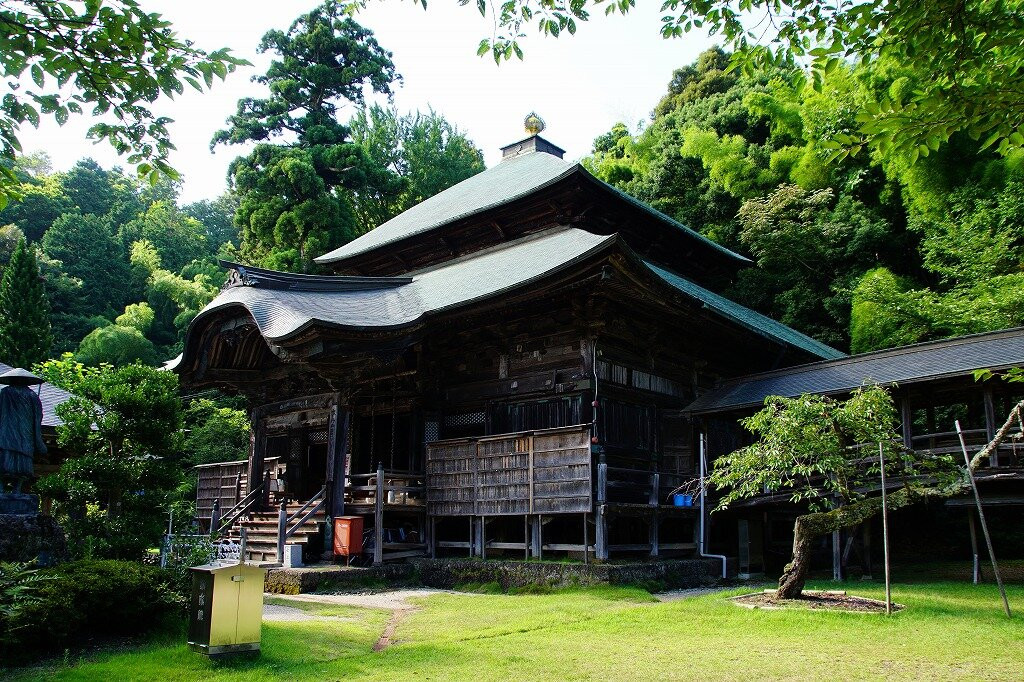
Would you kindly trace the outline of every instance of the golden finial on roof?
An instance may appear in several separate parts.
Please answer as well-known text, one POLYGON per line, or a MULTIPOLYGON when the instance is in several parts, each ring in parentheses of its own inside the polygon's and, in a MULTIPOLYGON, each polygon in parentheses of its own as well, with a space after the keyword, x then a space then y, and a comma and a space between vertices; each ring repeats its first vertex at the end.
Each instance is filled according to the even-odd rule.
POLYGON ((524 123, 526 131, 531 135, 537 135, 545 129, 545 122, 534 112, 530 112, 525 118, 524 123))

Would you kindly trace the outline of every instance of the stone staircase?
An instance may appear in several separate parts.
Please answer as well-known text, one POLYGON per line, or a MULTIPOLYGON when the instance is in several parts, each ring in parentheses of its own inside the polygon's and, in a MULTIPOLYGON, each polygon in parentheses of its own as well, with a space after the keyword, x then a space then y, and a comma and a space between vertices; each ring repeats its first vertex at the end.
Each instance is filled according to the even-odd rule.
MULTIPOLYGON (((279 513, 277 510, 252 513, 248 520, 242 521, 240 525, 246 529, 247 542, 246 549, 246 561, 260 563, 280 563, 277 552, 279 513)), ((320 541, 326 521, 325 511, 321 510, 316 513, 288 538, 287 544, 309 545, 313 541, 320 541)), ((287 511, 289 516, 295 513, 304 503, 288 503, 287 511)), ((319 555, 322 551, 322 547, 310 547, 308 553, 305 546, 302 553, 319 555)))

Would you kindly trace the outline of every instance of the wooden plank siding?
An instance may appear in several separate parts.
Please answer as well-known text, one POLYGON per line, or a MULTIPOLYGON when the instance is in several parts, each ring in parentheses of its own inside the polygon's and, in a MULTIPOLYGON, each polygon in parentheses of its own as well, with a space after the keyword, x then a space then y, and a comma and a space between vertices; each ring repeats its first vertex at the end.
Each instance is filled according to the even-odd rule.
POLYGON ((548 430, 428 443, 426 460, 427 510, 431 516, 502 516, 532 514, 584 513, 592 510, 592 482, 589 425, 578 425, 548 430))

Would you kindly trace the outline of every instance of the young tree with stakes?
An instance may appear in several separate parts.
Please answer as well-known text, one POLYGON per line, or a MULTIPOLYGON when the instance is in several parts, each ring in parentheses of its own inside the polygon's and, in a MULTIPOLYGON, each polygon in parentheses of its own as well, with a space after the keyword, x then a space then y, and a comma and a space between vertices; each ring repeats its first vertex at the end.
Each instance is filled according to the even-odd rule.
MULTIPOLYGON (((846 402, 811 394, 792 399, 769 395, 762 410, 740 423, 757 436, 757 442, 718 459, 707 483, 723 492, 716 509, 724 509, 736 501, 771 493, 788 493, 790 502, 805 505, 809 511, 797 517, 794 527, 793 557, 780 578, 777 596, 785 599, 800 598, 806 581, 815 540, 839 530, 851 528, 882 513, 881 497, 876 494, 880 471, 878 460, 879 446, 884 452, 889 492, 887 504, 890 511, 932 498, 945 498, 966 492, 970 485, 952 457, 919 454, 904 447, 897 431, 898 413, 889 392, 878 386, 859 388, 846 402)), ((1020 419, 1024 402, 1016 405, 992 442, 972 457, 969 466, 972 471, 988 458, 1020 419)))

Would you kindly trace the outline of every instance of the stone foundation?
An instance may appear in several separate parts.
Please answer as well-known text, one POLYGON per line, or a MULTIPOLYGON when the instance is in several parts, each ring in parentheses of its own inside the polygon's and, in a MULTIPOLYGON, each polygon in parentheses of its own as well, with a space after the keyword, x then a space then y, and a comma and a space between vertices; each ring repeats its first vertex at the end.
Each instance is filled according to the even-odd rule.
POLYGON ((420 581, 426 586, 444 589, 450 589, 466 583, 498 583, 503 590, 533 586, 562 587, 581 585, 636 585, 654 590, 691 588, 714 583, 720 574, 720 562, 713 560, 672 560, 618 564, 576 564, 548 562, 486 561, 467 559, 423 559, 414 561, 420 581))
POLYGON ((51 516, 40 514, 0 514, 0 561, 17 562, 30 562, 35 561, 38 565, 47 566, 66 560, 68 556, 67 545, 63 529, 51 516))
POLYGON ((617 564, 597 564, 508 561, 485 561, 469 559, 414 559, 410 563, 386 564, 377 567, 353 568, 332 565, 289 569, 271 569, 266 576, 265 590, 272 593, 295 594, 319 591, 353 591, 389 587, 399 584, 417 584, 442 589, 450 589, 469 583, 481 584, 498 583, 503 590, 531 587, 558 587, 600 585, 636 585, 652 590, 683 589, 712 584, 720 577, 721 563, 714 559, 657 561, 617 564))
POLYGON ((281 594, 295 594, 319 591, 353 591, 384 587, 392 584, 412 581, 414 577, 414 566, 402 563, 363 568, 347 567, 336 565, 317 566, 300 568, 277 568, 268 570, 265 580, 265 592, 281 594))

